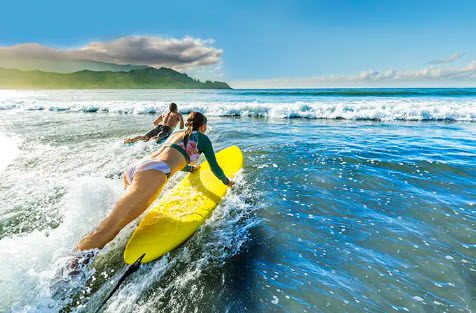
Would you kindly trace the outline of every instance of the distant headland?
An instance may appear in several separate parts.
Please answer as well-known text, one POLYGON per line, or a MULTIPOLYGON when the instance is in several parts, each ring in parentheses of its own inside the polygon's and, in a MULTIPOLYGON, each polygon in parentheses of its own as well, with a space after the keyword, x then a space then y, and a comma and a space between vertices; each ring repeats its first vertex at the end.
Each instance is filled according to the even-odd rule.
POLYGON ((128 71, 99 71, 83 70, 71 73, 63 73, 39 71, 39 70, 26 71, 15 69, 0 68, 0 88, 5 89, 232 89, 227 83, 218 81, 208 81, 203 82, 187 75, 166 67, 156 68, 149 67, 140 69, 132 69, 128 71))

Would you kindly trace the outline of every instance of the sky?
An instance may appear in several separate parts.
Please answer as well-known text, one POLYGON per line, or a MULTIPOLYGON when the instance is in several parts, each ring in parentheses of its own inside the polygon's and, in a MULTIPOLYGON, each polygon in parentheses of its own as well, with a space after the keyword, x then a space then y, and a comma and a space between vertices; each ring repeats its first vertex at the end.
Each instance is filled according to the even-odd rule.
POLYGON ((207 1, 118 1, 104 1, 0 0, 0 65, 13 64, 26 60, 44 60, 48 62, 63 62, 71 60, 89 60, 122 64, 134 64, 170 67, 199 78, 227 81, 235 88, 306 88, 333 87, 453 87, 476 86, 476 1, 342 0, 207 1))

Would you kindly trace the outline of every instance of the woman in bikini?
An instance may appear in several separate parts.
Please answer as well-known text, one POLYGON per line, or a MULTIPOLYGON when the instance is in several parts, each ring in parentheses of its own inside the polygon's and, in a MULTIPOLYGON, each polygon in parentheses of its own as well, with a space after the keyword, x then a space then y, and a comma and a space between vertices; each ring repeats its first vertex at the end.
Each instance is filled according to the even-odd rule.
POLYGON ((184 123, 182 115, 178 110, 177 106, 174 102, 169 105, 169 112, 160 115, 153 123, 156 127, 143 136, 138 136, 131 138, 126 139, 123 143, 133 143, 140 140, 147 141, 152 139, 159 141, 167 137, 171 134, 178 123, 180 122, 180 129, 184 129, 184 123))
POLYGON ((158 151, 152 154, 150 159, 138 163, 129 167, 124 174, 125 191, 110 214, 91 232, 84 237, 75 248, 80 251, 105 247, 104 246, 109 242, 128 224, 144 212, 161 192, 169 177, 179 170, 192 172, 199 168, 195 164, 201 152, 204 154, 213 172, 225 185, 231 186, 235 183, 227 178, 217 162, 210 139, 204 134, 207 128, 207 118, 199 112, 191 112, 186 123, 187 129, 183 132, 175 132, 158 151))

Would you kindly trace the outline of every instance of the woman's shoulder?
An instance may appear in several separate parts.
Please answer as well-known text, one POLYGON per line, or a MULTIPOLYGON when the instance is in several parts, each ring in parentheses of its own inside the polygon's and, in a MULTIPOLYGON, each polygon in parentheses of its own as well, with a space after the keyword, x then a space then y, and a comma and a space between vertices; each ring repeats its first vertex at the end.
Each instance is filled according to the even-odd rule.
POLYGON ((207 143, 211 142, 209 138, 206 134, 200 133, 202 132, 197 131, 196 134, 197 137, 199 141, 201 141, 207 143))

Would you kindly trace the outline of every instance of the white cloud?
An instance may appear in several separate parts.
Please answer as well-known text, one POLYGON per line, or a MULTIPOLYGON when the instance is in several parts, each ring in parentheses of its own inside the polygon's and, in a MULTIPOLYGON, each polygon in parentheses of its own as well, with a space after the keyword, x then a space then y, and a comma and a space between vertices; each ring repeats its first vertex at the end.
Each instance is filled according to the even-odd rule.
POLYGON ((189 70, 187 73, 193 77, 195 77, 202 80, 222 80, 224 75, 223 68, 223 64, 224 63, 220 62, 214 65, 204 66, 199 67, 189 70))
POLYGON ((281 78, 250 81, 239 81, 231 82, 231 86, 235 88, 309 88, 332 87, 377 87, 384 86, 388 87, 405 86, 434 86, 457 85, 476 85, 476 59, 464 66, 456 67, 447 67, 445 68, 429 66, 419 70, 396 70, 390 69, 382 72, 374 70, 370 70, 364 71, 356 75, 343 76, 335 75, 317 77, 297 78, 281 78))
POLYGON ((451 55, 445 58, 439 59, 435 59, 428 62, 430 64, 444 64, 451 63, 462 58, 464 55, 464 53, 456 52, 451 55))
POLYGON ((33 60, 50 62, 55 61, 64 62, 70 60, 89 60, 112 63, 146 65, 157 67, 165 66, 180 70, 186 70, 220 63, 223 50, 215 48, 213 40, 204 40, 187 36, 181 39, 173 38, 166 38, 155 36, 126 36, 110 41, 95 41, 81 47, 72 49, 63 49, 48 47, 34 43, 29 43, 10 46, 0 46, 0 58, 6 62, 10 59, 15 63, 33 60))

